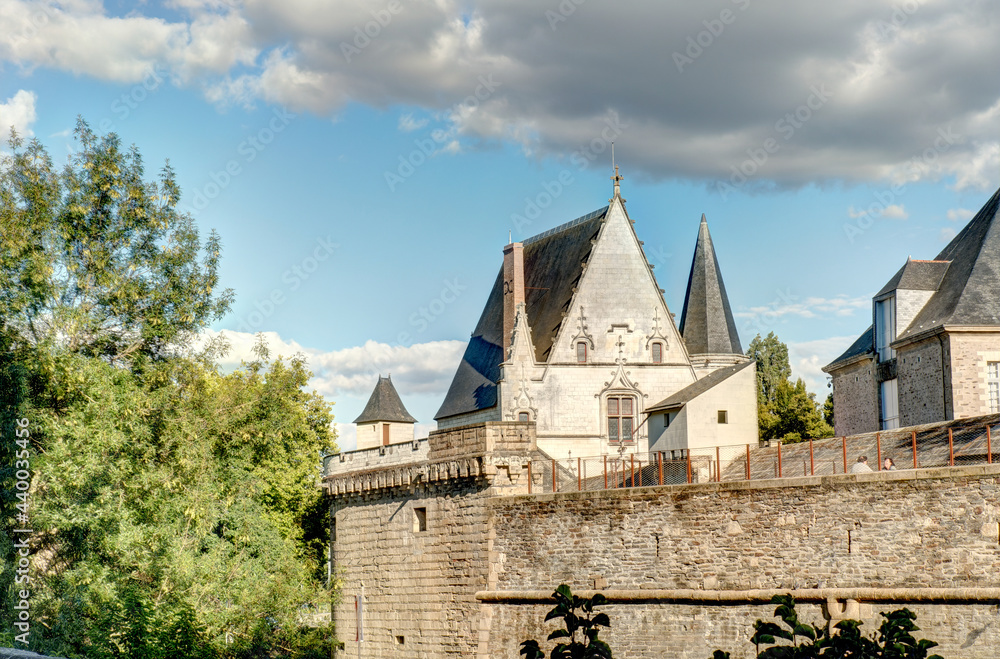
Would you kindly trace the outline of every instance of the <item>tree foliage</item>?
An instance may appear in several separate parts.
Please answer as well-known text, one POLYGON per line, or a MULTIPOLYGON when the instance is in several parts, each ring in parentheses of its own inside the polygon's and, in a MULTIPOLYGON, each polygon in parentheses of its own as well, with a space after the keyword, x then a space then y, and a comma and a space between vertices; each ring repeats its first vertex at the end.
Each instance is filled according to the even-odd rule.
POLYGON ((14 584, 11 567, 14 503, 9 485, 11 424, 15 418, 28 418, 31 430, 31 621, 31 649, 58 656, 104 658, 329 656, 329 631, 301 628, 300 607, 329 601, 323 565, 327 525, 318 484, 320 455, 336 450, 330 406, 319 395, 303 390, 310 376, 303 358, 271 359, 260 342, 254 360, 227 375, 215 365, 221 344, 193 353, 191 338, 229 307, 230 291, 215 292, 220 245, 215 234, 202 246, 191 218, 175 211, 180 194, 167 167, 156 184, 144 182, 141 158, 135 148, 123 151, 116 135, 97 138, 82 121, 75 131, 82 147, 59 174, 37 140, 26 145, 14 136, 0 179, 0 388, 2 422, 3 516, 0 629, 11 630, 12 596, 26 586, 14 584))
POLYGON ((761 439, 780 439, 787 442, 801 441, 810 438, 831 437, 834 429, 825 421, 813 394, 808 392, 802 379, 797 379, 794 383, 790 381, 791 372, 787 346, 772 332, 763 338, 758 334, 751 342, 746 355, 757 362, 757 387, 759 430, 761 439))
MULTIPOLYGON (((545 616, 545 621, 558 618, 562 619, 566 629, 557 629, 549 634, 548 640, 567 639, 556 644, 550 654, 550 659, 612 659, 611 648, 599 638, 599 626, 610 627, 609 617, 603 613, 593 613, 594 607, 606 604, 607 600, 599 592, 590 598, 583 598, 573 595, 569 586, 563 583, 552 593, 557 605, 545 616)), ((521 654, 527 659, 544 659, 544 653, 536 640, 527 640, 521 643, 521 654)))
POLYGON ((233 295, 229 289, 217 293, 220 241, 214 231, 203 246, 192 217, 177 210, 180 192, 168 162, 155 182, 145 181, 142 158, 135 146, 125 150, 114 133, 99 138, 81 118, 74 131, 80 147, 63 170, 58 172, 42 145, 36 139, 26 144, 15 133, 10 140, 11 155, 0 166, 0 234, 4 247, 0 262, 0 318, 21 345, 57 344, 68 351, 117 360, 163 356, 168 349, 184 344, 199 330, 228 311, 233 295))
MULTIPOLYGON (((776 605, 775 614, 782 624, 757 620, 754 624, 754 633, 750 640, 754 644, 757 659, 943 659, 938 655, 929 655, 928 650, 938 645, 932 641, 915 639, 912 633, 919 630, 915 623, 916 616, 906 608, 882 614, 883 621, 878 630, 868 638, 859 631, 863 623, 856 620, 842 620, 834 625, 835 633, 830 629, 800 622, 795 609, 795 600, 789 595, 778 595, 771 600, 776 605)), ((713 654, 713 659, 729 659, 730 653, 717 649, 713 654)))

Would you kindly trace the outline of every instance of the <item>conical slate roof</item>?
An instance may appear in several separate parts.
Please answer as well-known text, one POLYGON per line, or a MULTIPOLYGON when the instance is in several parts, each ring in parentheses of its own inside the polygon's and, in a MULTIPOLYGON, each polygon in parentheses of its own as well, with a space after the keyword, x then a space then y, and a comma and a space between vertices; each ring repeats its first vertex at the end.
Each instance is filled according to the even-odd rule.
POLYGON ((743 354, 735 323, 704 213, 701 220, 679 328, 689 354, 743 354))
POLYGON ((394 422, 415 423, 416 419, 408 413, 389 377, 384 378, 380 376, 378 382, 366 406, 361 414, 354 422, 355 424, 382 421, 394 422))

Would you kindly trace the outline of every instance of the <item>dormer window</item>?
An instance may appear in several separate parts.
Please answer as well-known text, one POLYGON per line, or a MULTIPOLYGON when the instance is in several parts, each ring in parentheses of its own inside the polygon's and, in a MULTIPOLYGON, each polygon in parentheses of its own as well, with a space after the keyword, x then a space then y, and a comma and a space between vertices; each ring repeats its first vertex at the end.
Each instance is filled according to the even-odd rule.
POLYGON ((652 362, 658 364, 662 363, 662 344, 658 342, 654 342, 651 346, 651 358, 652 362))
POLYGON ((896 337, 896 297, 892 295, 875 303, 875 326, 876 348, 880 362, 885 362, 895 358, 895 351, 889 346, 896 337))
POLYGON ((577 363, 587 363, 587 344, 584 340, 576 343, 577 359, 577 363))

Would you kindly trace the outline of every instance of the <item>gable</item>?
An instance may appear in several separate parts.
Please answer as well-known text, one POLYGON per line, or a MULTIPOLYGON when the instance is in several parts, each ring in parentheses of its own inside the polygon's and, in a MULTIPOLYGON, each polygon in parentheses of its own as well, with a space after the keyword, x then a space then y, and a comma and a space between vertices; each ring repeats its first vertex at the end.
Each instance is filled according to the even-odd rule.
MULTIPOLYGON (((523 241, 525 304, 535 349, 535 359, 540 362, 546 361, 584 268, 609 208, 605 207, 523 241)), ((492 408, 497 403, 496 384, 500 375, 499 366, 503 361, 503 270, 501 259, 499 273, 443 403, 435 419, 492 408)))
POLYGON ((667 344, 661 361, 690 367, 688 356, 657 282, 622 204, 617 199, 610 207, 597 242, 565 308, 558 337, 546 359, 550 363, 576 363, 576 342, 582 338, 593 342, 594 362, 612 363, 618 356, 617 342, 620 338, 627 344, 620 349, 629 362, 650 362, 649 343, 655 339, 667 344))

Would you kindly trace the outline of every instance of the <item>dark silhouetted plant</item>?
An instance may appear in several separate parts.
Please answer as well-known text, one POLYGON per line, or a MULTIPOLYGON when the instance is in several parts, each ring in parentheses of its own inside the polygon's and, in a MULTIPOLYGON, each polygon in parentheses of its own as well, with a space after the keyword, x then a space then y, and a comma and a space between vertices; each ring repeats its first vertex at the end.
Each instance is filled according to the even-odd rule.
MULTIPOLYGON (((869 638, 861 634, 860 628, 863 623, 856 620, 842 620, 834 625, 837 633, 831 633, 829 629, 801 623, 795 611, 795 600, 789 594, 772 597, 772 603, 777 604, 775 614, 783 624, 758 620, 754 624, 754 633, 750 640, 755 644, 758 659, 943 659, 938 655, 928 655, 928 650, 938 644, 928 640, 916 640, 911 633, 919 630, 915 623, 916 615, 906 608, 881 614, 884 619, 877 632, 869 638), (778 638, 784 640, 786 644, 779 644, 778 638)), ((716 650, 711 659, 731 659, 728 652, 716 650)))
MULTIPOLYGON (((593 614, 594 607, 607 604, 606 598, 599 593, 590 598, 583 598, 573 595, 569 586, 562 584, 552 593, 557 605, 545 616, 545 621, 557 618, 563 618, 565 629, 558 629, 549 634, 548 640, 559 639, 567 640, 557 643, 550 653, 550 659, 613 659, 610 647, 598 637, 598 626, 610 627, 609 617, 603 613, 593 614)), ((521 643, 520 654, 529 659, 544 659, 545 655, 536 640, 527 640, 521 643)))

